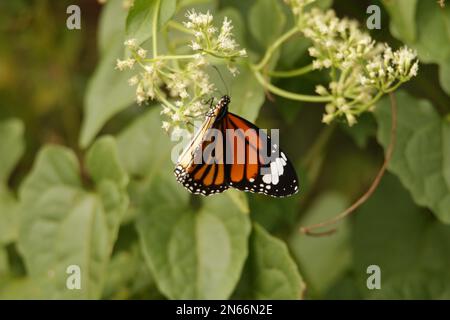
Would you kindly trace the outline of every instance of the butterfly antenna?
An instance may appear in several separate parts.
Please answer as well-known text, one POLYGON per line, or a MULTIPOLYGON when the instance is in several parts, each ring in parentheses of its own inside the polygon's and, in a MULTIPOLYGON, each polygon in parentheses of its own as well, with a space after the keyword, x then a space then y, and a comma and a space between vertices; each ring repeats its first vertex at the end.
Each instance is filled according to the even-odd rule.
POLYGON ((221 72, 219 70, 216 66, 211 66, 215 69, 219 76, 226 90, 227 95, 229 95, 229 93, 228 86, 227 86, 225 81, 223 77, 222 76, 221 72))

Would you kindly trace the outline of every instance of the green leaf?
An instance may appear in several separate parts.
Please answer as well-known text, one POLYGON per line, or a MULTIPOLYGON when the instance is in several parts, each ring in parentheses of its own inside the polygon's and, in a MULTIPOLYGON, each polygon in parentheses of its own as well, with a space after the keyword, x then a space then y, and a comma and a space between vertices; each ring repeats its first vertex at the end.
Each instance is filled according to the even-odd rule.
POLYGON ((103 6, 100 15, 99 27, 98 32, 98 42, 99 52, 103 55, 108 52, 109 48, 116 43, 123 40, 123 32, 125 25, 127 15, 127 11, 123 6, 123 0, 110 0, 103 6))
POLYGON ((255 121, 259 113, 261 107, 265 100, 264 90, 255 79, 251 71, 248 67, 242 67, 240 70, 240 74, 234 78, 231 89, 232 95, 230 107, 230 111, 233 112, 250 121, 255 121))
POLYGON ((149 184, 139 211, 137 226, 145 258, 154 276, 160 291, 170 299, 227 299, 238 281, 247 253, 247 242, 250 231, 248 216, 243 214, 239 210, 225 194, 207 198, 199 209, 194 209, 189 206, 189 193, 185 191, 181 185, 177 183, 173 176, 163 172, 149 184))
POLYGON ((448 74, 450 73, 450 47, 441 44, 449 43, 450 39, 450 8, 447 4, 443 9, 436 2, 430 1, 404 0, 385 0, 385 5, 391 16, 391 28, 393 35, 417 50, 421 61, 427 63, 435 63, 439 65, 440 82, 445 91, 450 94, 450 83, 448 74))
POLYGON ((133 245, 132 249, 125 251, 120 251, 113 256, 108 266, 107 273, 107 278, 105 282, 105 286, 103 291, 102 298, 111 299, 133 299, 133 295, 138 293, 143 290, 154 295, 155 297, 159 294, 154 286, 154 280, 151 276, 149 271, 143 260, 143 258, 138 250, 138 247, 133 245))
POLYGON ((47 190, 57 186, 64 186, 77 188, 81 188, 81 181, 79 175, 79 171, 78 162, 75 155, 69 149, 57 146, 47 146, 39 153, 35 161, 34 169, 32 171, 22 184, 20 190, 20 197, 21 201, 32 203, 41 197, 44 190, 47 190))
POLYGON ((15 119, 11 119, 6 121, 0 122, 0 164, 1 162, 0 171, 0 184, 6 184, 9 177, 12 171, 23 154, 25 147, 23 139, 24 128, 23 123, 19 120, 15 119))
MULTIPOLYGON (((374 194, 355 214, 355 221, 352 238, 354 262, 354 271, 357 276, 361 292, 367 297, 371 297, 373 292, 366 287, 367 274, 366 270, 369 265, 377 265, 381 268, 382 284, 380 297, 389 294, 390 298, 400 299, 404 298, 401 287, 410 285, 410 277, 421 277, 415 283, 425 283, 429 278, 428 274, 439 274, 444 278, 448 271, 450 260, 447 253, 450 247, 450 226, 442 225, 424 210, 416 206, 408 193, 394 176, 387 174, 374 194), (390 288, 392 283, 393 288, 398 287, 392 292, 390 288)), ((424 295, 427 290, 424 285, 424 295)), ((432 298, 436 299, 440 297, 438 295, 432 298)))
POLYGON ((21 222, 19 236, 19 248, 24 258, 29 275, 42 288, 42 298, 80 298, 84 299, 100 297, 105 275, 105 271, 117 234, 118 226, 128 204, 128 198, 125 191, 127 179, 117 161, 116 147, 111 137, 104 137, 94 144, 87 156, 87 167, 95 183, 95 190, 88 192, 82 188, 78 163, 74 154, 66 148, 57 146, 47 146, 42 149, 30 174, 20 188, 21 214, 21 222), (67 290, 66 281, 70 275, 65 272, 70 265, 79 265, 81 272, 81 290, 67 290), (103 161, 104 167, 97 165, 103 161))
MULTIPOLYGON (((416 203, 430 208, 441 221, 450 224, 450 124, 439 117, 439 116, 428 101, 414 99, 405 93, 401 92, 397 95, 398 110, 397 143, 388 168, 399 177, 403 184, 411 193, 416 203)), ((385 149, 389 145, 391 125, 391 114, 388 100, 384 99, 379 105, 375 114, 379 125, 378 134, 378 139, 385 149)))
POLYGON ((418 27, 418 37, 416 43, 413 45, 418 51, 419 56, 423 62, 432 63, 437 63, 439 67, 440 82, 445 91, 450 95, 450 88, 448 72, 450 69, 450 47, 442 44, 446 44, 450 42, 450 6, 446 5, 443 9, 436 3, 432 1, 419 1, 417 11, 416 19, 418 27))
MULTIPOLYGON (((230 92, 226 92, 231 96, 230 111, 250 121, 255 121, 259 113, 259 111, 265 100, 264 88, 258 83, 249 67, 244 65, 239 65, 239 73, 237 76, 233 77, 225 67, 221 66, 219 70, 226 84, 231 84, 230 92)), ((212 70, 209 74, 213 83, 220 84, 222 81, 216 71, 212 70)))
POLYGON ((396 37, 408 43, 414 42, 416 38, 416 20, 415 22, 416 11, 418 0, 384 0, 383 3, 391 18, 390 25, 390 29, 392 34, 396 37))
POLYGON ((450 52, 450 46, 441 45, 450 42, 450 8, 447 4, 445 8, 441 8, 438 4, 432 1, 418 1, 416 21, 418 28, 417 40, 414 45, 417 49, 420 57, 424 62, 431 63, 438 63, 445 60, 450 52))
POLYGON ((116 148, 116 142, 114 138, 109 136, 105 136, 98 140, 92 147, 87 154, 86 159, 86 165, 93 178, 96 183, 99 183, 103 180, 110 180, 123 188, 128 184, 128 177, 125 171, 121 166, 116 148))
POLYGON ((369 265, 376 264, 381 268, 383 281, 400 274, 405 273, 413 267, 418 266, 418 252, 427 217, 411 200, 409 195, 392 175, 386 175, 377 190, 367 203, 362 206, 355 214, 355 223, 353 233, 352 242, 354 249, 355 268, 360 278, 362 287, 367 294, 369 290, 364 286, 367 277, 366 269, 369 265))
POLYGON ((249 16, 249 29, 254 38, 255 38, 262 47, 268 47, 283 31, 286 20, 286 18, 279 2, 275 0, 257 0, 250 9, 249 16))
POLYGON ((108 233, 104 213, 99 199, 95 196, 67 186, 60 186, 56 188, 52 188, 43 194, 33 205, 29 204, 25 205, 21 232, 19 240, 29 274, 41 284, 46 298, 99 298, 101 290, 103 275, 109 253, 108 233), (72 265, 80 266, 81 273, 81 290, 68 290, 65 285, 68 275, 65 270, 72 265))
POLYGON ((364 113, 359 117, 357 124, 351 127, 345 124, 341 124, 340 127, 347 134, 351 137, 359 148, 362 149, 366 148, 370 139, 376 135, 377 128, 376 123, 372 114, 364 113))
POLYGON ((397 300, 446 300, 450 299, 450 273, 443 274, 441 273, 423 273, 419 272, 390 280, 382 286, 381 290, 372 290, 374 291, 370 297, 372 299, 380 299, 384 300, 388 299, 397 300))
POLYGON ((155 11, 159 8, 158 19, 158 28, 160 28, 174 15, 176 8, 176 0, 136 0, 130 10, 126 20, 126 34, 129 39, 133 38, 137 39, 138 43, 142 43, 152 37, 152 30, 153 26, 152 22, 155 15, 155 11))
POLYGON ((88 84, 84 102, 84 116, 80 136, 80 146, 84 148, 88 146, 105 123, 116 114, 132 104, 135 96, 134 89, 128 85, 127 81, 133 74, 133 70, 120 71, 115 69, 116 59, 123 57, 123 37, 116 37, 120 40, 111 45, 107 52, 102 58, 88 84))
POLYGON ((117 139, 118 151, 120 159, 128 173, 133 176, 142 177, 149 177, 159 172, 162 166, 169 162, 171 163, 170 158, 173 145, 168 136, 161 128, 161 118, 159 114, 160 109, 157 107, 153 107, 140 116, 119 134, 117 139))
POLYGON ((298 197, 287 197, 274 200, 273 198, 262 195, 253 195, 249 197, 250 209, 252 221, 256 222, 259 224, 269 232, 273 234, 285 230, 296 223, 296 217, 298 213, 298 197))
POLYGON ((97 186, 96 190, 100 197, 105 211, 107 213, 106 218, 107 226, 109 230, 109 241, 111 245, 115 242, 119 226, 125 212, 128 207, 129 202, 126 190, 129 180, 128 176, 119 160, 116 143, 113 137, 106 136, 97 140, 86 155, 86 167, 97 186))
MULTIPOLYGON (((325 237, 313 237, 304 235, 297 231, 293 235, 289 240, 289 245, 296 259, 301 267, 302 274, 308 281, 308 296, 313 296, 322 297, 334 283, 351 266, 351 254, 349 221, 345 220, 337 226, 337 231, 332 235, 325 237)), ((338 194, 332 193, 325 193, 316 200, 305 214, 300 221, 300 226, 307 226, 330 219, 346 209, 349 204, 347 200, 338 194)), ((293 230, 299 230, 298 227, 293 230)))
POLYGON ((237 294, 237 298, 242 299, 262 299, 266 300, 283 299, 301 299, 305 285, 296 265, 290 255, 287 246, 280 240, 272 236, 260 226, 254 223, 249 245, 249 255, 237 294))

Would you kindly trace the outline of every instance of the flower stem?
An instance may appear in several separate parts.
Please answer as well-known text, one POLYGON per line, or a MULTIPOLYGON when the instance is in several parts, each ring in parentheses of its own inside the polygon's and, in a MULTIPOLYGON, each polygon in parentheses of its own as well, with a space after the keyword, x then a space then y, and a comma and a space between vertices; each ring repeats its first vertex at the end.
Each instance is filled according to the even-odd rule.
POLYGON ((313 70, 312 64, 310 64, 308 65, 297 69, 285 71, 270 71, 267 73, 271 76, 281 78, 286 78, 300 76, 310 72, 313 70))
POLYGON ((256 70, 261 70, 269 61, 276 49, 280 46, 287 40, 296 33, 298 32, 298 28, 297 27, 293 27, 293 28, 289 30, 277 39, 267 50, 262 60, 255 67, 256 70))
POLYGON ((254 69, 254 74, 257 80, 263 87, 267 89, 274 94, 289 99, 298 101, 311 102, 328 102, 332 100, 332 97, 327 96, 327 97, 318 96, 314 95, 307 95, 299 94, 284 90, 275 86, 270 83, 266 81, 260 72, 254 69))
POLYGON ((171 20, 166 24, 170 27, 181 32, 189 34, 193 34, 195 33, 194 31, 187 28, 181 24, 175 21, 171 20))
POLYGON ((161 93, 159 89, 155 90, 156 97, 165 105, 171 109, 175 111, 178 111, 178 108, 176 107, 166 99, 162 93, 161 93))
POLYGON ((156 5, 155 10, 153 15, 152 28, 152 44, 153 52, 153 56, 155 59, 158 55, 157 50, 158 52, 157 43, 157 38, 158 20, 160 8, 161 0, 156 0, 156 5))
POLYGON ((189 59, 193 59, 197 56, 195 54, 191 54, 189 55, 169 55, 159 56, 155 58, 151 58, 143 59, 142 60, 146 62, 154 62, 160 60, 172 60, 189 59))
POLYGON ((369 102, 360 108, 356 112, 358 115, 366 111, 372 106, 382 97, 384 93, 383 91, 379 91, 375 97, 369 102))

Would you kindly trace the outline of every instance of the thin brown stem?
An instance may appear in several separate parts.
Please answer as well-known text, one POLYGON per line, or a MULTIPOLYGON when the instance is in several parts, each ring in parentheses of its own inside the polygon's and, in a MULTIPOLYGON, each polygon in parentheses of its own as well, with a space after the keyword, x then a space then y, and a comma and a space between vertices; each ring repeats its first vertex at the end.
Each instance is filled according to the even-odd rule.
POLYGON ((395 97, 393 93, 389 93, 391 105, 391 111, 392 115, 391 122, 390 142, 386 152, 383 164, 371 185, 367 191, 355 202, 345 210, 333 218, 322 222, 305 227, 300 227, 300 232, 312 236, 322 236, 329 235, 335 232, 336 228, 321 232, 314 232, 313 230, 335 224, 348 216, 369 199, 376 189, 385 173, 385 172, 392 157, 395 145, 397 132, 397 106, 395 97))

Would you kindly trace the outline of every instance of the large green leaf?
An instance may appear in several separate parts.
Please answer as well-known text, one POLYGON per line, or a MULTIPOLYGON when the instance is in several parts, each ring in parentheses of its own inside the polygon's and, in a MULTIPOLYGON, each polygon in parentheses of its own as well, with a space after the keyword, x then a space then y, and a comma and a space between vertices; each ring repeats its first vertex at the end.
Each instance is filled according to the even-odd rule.
MULTIPOLYGON (((352 241, 354 257, 354 272, 357 278, 361 292, 367 297, 372 297, 373 291, 366 288, 366 281, 369 276, 366 272, 368 265, 379 265, 381 272, 381 289, 379 295, 399 299, 404 298, 401 287, 407 288, 410 284, 410 277, 416 278, 417 285, 427 282, 430 273, 439 274, 443 277, 447 274, 450 264, 448 253, 450 246, 450 227, 441 224, 424 210, 416 206, 409 195, 396 178, 388 173, 383 179, 378 189, 372 197, 355 215, 355 222, 352 241), (389 289, 391 286, 399 291, 389 289)), ((417 294, 426 295, 425 291, 417 294)), ((440 297, 434 295, 435 299, 440 297)))
POLYGON ((119 156, 125 168, 130 175, 142 178, 147 178, 160 171, 161 167, 170 161, 171 151, 173 145, 168 136, 161 127, 161 118, 159 114, 160 109, 155 106, 141 115, 119 134, 117 140, 119 156))
POLYGON ((397 278, 387 282, 386 284, 382 286, 381 290, 374 290, 372 294, 368 298, 375 299, 416 300, 446 300, 450 299, 450 273, 422 273, 413 273, 403 277, 397 278))
POLYGON ((84 119, 83 119, 79 142, 82 147, 87 147, 106 122, 113 116, 133 103, 134 97, 134 89, 128 85, 127 80, 134 74, 132 70, 119 71, 115 69, 116 59, 123 57, 123 37, 116 37, 114 43, 103 56, 89 82, 84 101, 84 119))
POLYGON ((202 206, 198 209, 189 206, 189 193, 185 191, 181 185, 177 183, 172 175, 162 171, 149 185, 142 200, 137 221, 137 227, 145 258, 154 276, 160 291, 170 299, 224 299, 229 297, 239 278, 247 253, 247 242, 250 231, 250 224, 247 215, 243 214, 226 195, 222 194, 204 200, 202 206))
POLYGON ((391 16, 391 28, 393 35, 417 50, 420 58, 422 62, 431 63, 437 63, 440 67, 439 71, 441 86, 450 94, 449 74, 450 68, 450 46, 442 45, 450 42, 450 6, 440 7, 436 2, 432 1, 402 0, 385 0, 385 5, 391 16))
POLYGON ((128 183, 128 177, 124 169, 122 168, 116 148, 116 142, 114 138, 106 136, 100 139, 96 142, 89 151, 86 157, 86 165, 89 171, 92 175, 93 180, 97 183, 100 183, 104 180, 110 180, 118 185, 119 187, 124 188, 128 183))
POLYGON ((127 38, 133 38, 137 39, 138 43, 142 43, 152 37, 153 23, 153 19, 159 7, 158 20, 158 28, 162 27, 173 15, 175 13, 177 2, 176 0, 135 0, 134 4, 131 8, 126 21, 126 30, 127 38))
POLYGON ((108 49, 118 41, 123 41, 123 32, 125 25, 127 15, 127 11, 123 6, 123 0, 110 0, 104 5, 100 15, 99 27, 98 32, 98 43, 99 51, 102 55, 108 52, 108 49))
MULTIPOLYGON (((405 186, 411 193, 414 199, 418 204, 429 207, 442 222, 450 223, 450 123, 440 118, 429 102, 412 98, 405 93, 401 92, 397 95, 398 109, 398 122, 396 146, 388 168, 397 175, 405 186)), ((384 99, 379 105, 375 114, 379 125, 378 138, 383 147, 387 148, 390 140, 391 120, 391 114, 388 99, 384 99)))
POLYGON ((276 0, 256 0, 254 3, 249 12, 249 29, 254 38, 255 38, 262 47, 267 47, 282 33, 286 20, 281 4, 276 0))
POLYGON ((383 282, 396 275, 404 273, 412 267, 417 266, 418 250, 424 228, 427 222, 427 217, 420 209, 415 206, 407 192, 401 187, 396 179, 390 175, 386 175, 378 189, 369 201, 359 210, 355 214, 355 223, 352 242, 354 249, 354 255, 356 272, 363 280, 367 278, 366 269, 370 264, 377 264, 381 269, 383 282))
POLYGON ((236 294, 237 298, 244 299, 263 299, 267 300, 278 299, 301 299, 305 285, 294 261, 291 257, 285 243, 278 239, 272 236, 260 226, 258 224, 254 224, 249 246, 249 256, 247 260, 240 285, 236 294))
POLYGON ((133 299, 135 295, 145 291, 146 297, 160 298, 161 296, 155 287, 154 280, 151 276, 149 271, 137 246, 133 245, 130 249, 117 252, 111 259, 107 271, 107 277, 105 282, 105 286, 103 291, 102 298, 111 299, 133 299))
POLYGON ((42 149, 30 174, 20 188, 21 216, 19 239, 19 247, 24 258, 29 275, 40 286, 42 293, 41 298, 99 298, 102 290, 106 267, 112 250, 121 218, 127 207, 128 199, 125 190, 127 178, 117 161, 116 147, 113 139, 108 136, 97 141, 89 151, 86 162, 87 170, 95 183, 94 190, 88 191, 82 188, 79 165, 75 156, 69 149, 57 146, 47 146, 42 149), (69 276, 66 271, 70 265, 79 265, 81 272, 81 289, 69 290, 66 286, 66 281, 69 276), (103 167, 99 166, 103 162, 103 167))
POLYGON ((448 5, 442 8, 436 3, 432 1, 419 1, 417 5, 417 13, 416 17, 417 29, 417 38, 414 45, 418 50, 419 55, 424 62, 431 63, 431 62, 438 63, 444 61, 450 52, 450 47, 443 45, 449 43, 450 39, 450 8, 448 5))
POLYGON ((415 19, 416 11, 418 0, 384 0, 383 3, 386 9, 389 13, 391 19, 390 26, 391 33, 396 37, 404 40, 405 42, 410 43, 414 42, 416 38, 416 24, 415 19))
MULTIPOLYGON (((337 227, 337 231, 333 234, 326 237, 310 237, 297 232, 290 238, 289 243, 291 249, 301 268, 302 274, 308 282, 308 296, 316 296, 321 297, 349 267, 351 263, 351 254, 349 225, 347 219, 337 227)), ((335 216, 344 210, 348 206, 348 201, 339 194, 331 193, 327 193, 318 198, 300 221, 300 226, 305 226, 327 220, 335 216)))

